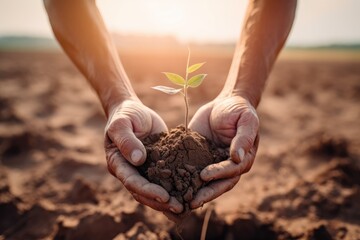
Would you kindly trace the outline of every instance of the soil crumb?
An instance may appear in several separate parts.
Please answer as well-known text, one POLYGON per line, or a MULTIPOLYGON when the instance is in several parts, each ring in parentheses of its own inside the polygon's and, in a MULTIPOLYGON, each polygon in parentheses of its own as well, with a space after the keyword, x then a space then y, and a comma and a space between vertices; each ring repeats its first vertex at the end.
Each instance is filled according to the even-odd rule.
POLYGON ((227 151, 218 148, 210 141, 196 132, 189 129, 186 134, 184 125, 180 125, 166 133, 162 133, 148 137, 143 141, 147 151, 147 157, 146 161, 140 168, 140 172, 151 181, 162 186, 168 191, 170 195, 175 197, 179 202, 184 204, 185 212, 189 210, 189 204, 199 189, 205 184, 200 177, 200 173, 202 169, 211 164, 216 163, 228 159, 229 155, 227 151))

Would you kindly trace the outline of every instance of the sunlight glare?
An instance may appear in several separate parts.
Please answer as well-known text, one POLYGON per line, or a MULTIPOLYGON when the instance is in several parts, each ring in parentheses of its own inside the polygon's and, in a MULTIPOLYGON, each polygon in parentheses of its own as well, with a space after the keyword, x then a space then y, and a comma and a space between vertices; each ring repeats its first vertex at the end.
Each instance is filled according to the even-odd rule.
POLYGON ((159 0, 157 1, 145 1, 145 7, 149 15, 152 22, 152 26, 156 32, 172 32, 175 30, 181 32, 182 24, 185 19, 185 13, 183 8, 181 4, 175 4, 170 1, 159 0))

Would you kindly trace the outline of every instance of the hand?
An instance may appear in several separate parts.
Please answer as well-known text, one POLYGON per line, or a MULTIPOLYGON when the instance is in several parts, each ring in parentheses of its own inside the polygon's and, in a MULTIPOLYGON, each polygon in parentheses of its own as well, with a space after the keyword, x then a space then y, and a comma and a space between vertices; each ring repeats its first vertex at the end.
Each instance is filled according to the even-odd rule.
POLYGON ((181 213, 184 207, 174 197, 170 197, 167 191, 159 185, 150 182, 139 174, 138 170, 134 166, 142 165, 146 159, 146 152, 145 148, 140 140, 152 134, 168 130, 163 120, 152 110, 145 106, 138 100, 126 100, 113 110, 108 120, 105 137, 105 149, 108 168, 110 173, 120 180, 123 184, 130 192, 137 201, 156 210, 165 212, 181 213))
POLYGON ((230 159, 224 161, 219 163, 210 165, 203 169, 200 174, 201 178, 206 182, 216 180, 199 190, 193 201, 189 205, 194 209, 200 207, 205 203, 214 199, 233 188, 239 180, 241 175, 249 171, 254 161, 257 150, 259 139, 258 133, 259 125, 259 121, 255 109, 245 98, 238 96, 231 96, 229 97, 218 97, 211 102, 203 106, 196 112, 189 125, 189 128, 198 132, 212 141, 218 146, 222 148, 230 147, 230 159))

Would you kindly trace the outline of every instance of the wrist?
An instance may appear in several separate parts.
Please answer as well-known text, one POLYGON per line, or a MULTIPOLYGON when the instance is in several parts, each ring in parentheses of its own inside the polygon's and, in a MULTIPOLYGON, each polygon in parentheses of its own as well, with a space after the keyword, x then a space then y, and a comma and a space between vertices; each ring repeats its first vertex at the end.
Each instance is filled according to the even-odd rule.
POLYGON ((96 91, 105 113, 108 119, 111 114, 115 108, 127 100, 133 100, 140 101, 127 78, 122 78, 118 76, 113 77, 105 76, 89 82, 95 83, 94 89, 96 91))
POLYGON ((116 61, 111 61, 109 60, 107 65, 98 65, 95 72, 86 76, 88 80, 91 85, 96 92, 101 103, 106 116, 108 119, 114 109, 125 101, 131 99, 138 100, 137 96, 135 92, 125 71, 120 63, 116 64, 116 61))
MULTIPOLYGON (((222 96, 240 96, 244 98, 255 108, 258 106, 265 84, 269 71, 268 61, 266 57, 259 58, 261 57, 256 58, 253 56, 257 56, 260 54, 252 54, 248 51, 245 51, 240 45, 237 52, 240 54, 235 54, 227 79, 222 90, 220 94, 222 96)), ((260 49, 256 49, 257 52, 260 49)))
POLYGON ((136 95, 135 93, 121 89, 120 90, 115 87, 113 87, 105 91, 101 94, 100 95, 99 93, 101 102, 107 118, 112 115, 113 111, 120 105, 124 102, 128 100, 136 101, 140 101, 136 95))
POLYGON ((218 97, 220 98, 225 97, 230 97, 237 96, 241 97, 245 99, 256 109, 260 101, 263 89, 263 88, 254 84, 250 84, 249 82, 240 82, 242 81, 238 82, 234 85, 230 84, 225 84, 224 88, 223 88, 218 97))

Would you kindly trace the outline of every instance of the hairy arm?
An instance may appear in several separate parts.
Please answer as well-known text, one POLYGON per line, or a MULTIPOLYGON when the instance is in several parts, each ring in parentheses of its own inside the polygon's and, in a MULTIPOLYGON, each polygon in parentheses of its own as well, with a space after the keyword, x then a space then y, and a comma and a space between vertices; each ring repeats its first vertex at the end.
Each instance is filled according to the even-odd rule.
POLYGON ((204 203, 212 200, 234 187, 239 180, 241 175, 249 171, 254 161, 259 141, 259 120, 255 110, 259 103, 267 78, 279 52, 283 46, 291 28, 295 16, 296 0, 250 0, 241 35, 236 47, 231 67, 227 79, 221 92, 215 99, 198 110, 190 123, 190 127, 213 141, 220 147, 230 147, 230 159, 207 167, 200 173, 203 180, 210 183, 200 190, 191 204, 192 209, 199 207, 204 203))
POLYGON ((136 95, 124 70, 113 42, 107 30, 100 14, 96 6, 95 0, 44 0, 44 2, 53 31, 57 39, 66 53, 77 67, 81 71, 98 95, 107 116, 116 105, 127 99, 136 98, 136 95))
POLYGON ((173 212, 180 213, 184 207, 174 198, 169 196, 168 192, 160 186, 152 183, 140 175, 135 166, 143 164, 146 159, 146 152, 145 148, 140 140, 152 134, 168 130, 164 121, 152 110, 143 105, 136 95, 120 61, 118 54, 95 3, 95 0, 44 0, 45 5, 54 34, 66 53, 86 78, 98 95, 108 119, 105 131, 105 151, 109 171, 120 180, 137 201, 165 213, 173 212))
POLYGON ((239 95, 247 98, 254 107, 258 105, 268 76, 277 57, 284 44, 291 29, 295 14, 297 0, 274 0, 270 1, 264 0, 250 0, 240 38, 237 44, 229 74, 220 96, 239 95))

